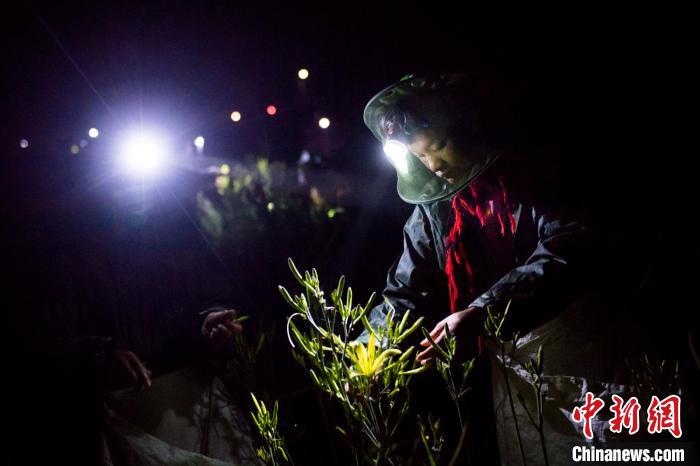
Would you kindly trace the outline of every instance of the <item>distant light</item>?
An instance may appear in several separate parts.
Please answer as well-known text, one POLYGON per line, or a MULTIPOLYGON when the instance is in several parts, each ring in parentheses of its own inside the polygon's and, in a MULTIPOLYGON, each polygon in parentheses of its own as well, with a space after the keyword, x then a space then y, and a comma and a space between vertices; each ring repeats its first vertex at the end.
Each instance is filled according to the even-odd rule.
POLYGON ((311 156, 308 150, 303 150, 300 156, 300 161, 302 164, 309 163, 311 160, 311 156))
POLYGON ((29 141, 26 139, 21 139, 19 142, 19 144, 20 148, 25 149, 27 149, 29 146, 29 141))
POLYGON ((194 140, 194 144, 196 148, 200 151, 203 150, 204 144, 205 144, 205 140, 203 136, 197 136, 194 140))
POLYGON ((319 120, 318 125, 323 129, 327 129, 330 125, 330 121, 328 118, 324 117, 319 120))
POLYGON ((408 173, 408 149, 405 144, 397 140, 389 139, 384 146, 384 152, 394 166, 400 173, 404 175, 408 173))
POLYGON ((88 132, 88 136, 93 139, 98 137, 99 135, 99 131, 98 129, 93 127, 94 128, 90 128, 88 132))
POLYGON ((220 167, 220 174, 222 175, 226 175, 230 174, 230 166, 227 164, 222 164, 220 167))
POLYGON ((238 122, 241 120, 242 116, 241 112, 235 111, 233 112, 232 112, 230 117, 233 122, 238 122))
POLYGON ((336 209, 329 209, 327 213, 328 218, 332 219, 333 218, 334 218, 337 212, 336 213, 336 209))
POLYGON ((299 79, 304 80, 306 80, 309 76, 309 71, 306 69, 303 68, 298 71, 298 75, 299 79))
POLYGON ((79 145, 81 149, 87 147, 88 143, 88 141, 84 139, 81 139, 79 143, 79 145))
POLYGON ((70 152, 74 155, 78 154, 80 150, 80 148, 78 145, 74 144, 70 146, 70 152))
POLYGON ((165 149, 163 141, 155 135, 142 133, 137 133, 130 136, 124 141, 121 152, 121 157, 124 168, 130 173, 143 176, 155 174, 161 166, 163 162, 165 149))
POLYGON ((276 205, 272 202, 269 202, 267 205, 267 209, 270 213, 271 212, 274 210, 275 206, 276 205))
POLYGON ((275 115, 277 112, 277 108, 273 105, 268 105, 266 109, 267 114, 271 116, 275 115))

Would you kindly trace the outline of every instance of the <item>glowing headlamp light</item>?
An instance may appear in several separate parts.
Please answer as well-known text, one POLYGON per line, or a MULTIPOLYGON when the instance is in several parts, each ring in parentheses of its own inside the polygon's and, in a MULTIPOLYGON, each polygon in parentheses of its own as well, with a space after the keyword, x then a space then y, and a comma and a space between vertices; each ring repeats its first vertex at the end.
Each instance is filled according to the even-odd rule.
POLYGON ((406 175, 408 172, 408 163, 409 151, 406 144, 396 139, 388 139, 384 145, 383 149, 385 154, 392 164, 401 174, 406 175))

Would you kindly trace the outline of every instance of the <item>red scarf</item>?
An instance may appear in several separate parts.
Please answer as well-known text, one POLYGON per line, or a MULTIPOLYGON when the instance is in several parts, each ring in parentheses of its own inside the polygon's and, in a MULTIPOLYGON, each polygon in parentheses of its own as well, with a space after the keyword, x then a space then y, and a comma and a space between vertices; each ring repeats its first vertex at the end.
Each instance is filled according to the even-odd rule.
MULTIPOLYGON (((508 200, 508 195, 502 181, 499 177, 496 183, 490 184, 480 179, 474 181, 456 195, 452 200, 452 210, 454 214, 454 223, 445 240, 447 259, 445 267, 450 295, 450 306, 452 313, 465 309, 479 294, 485 291, 485 287, 493 285, 483 283, 490 277, 481 277, 474 274, 490 274, 495 270, 478 270, 487 265, 503 272, 515 266, 511 249, 515 227, 515 218, 508 200)), ((483 348, 482 338, 478 337, 476 343, 477 354, 481 355, 483 348)))
MULTIPOLYGON (((499 177, 493 185, 480 179, 472 182, 452 199, 452 208, 454 215, 454 223, 446 238, 446 271, 452 313, 465 309, 478 295, 487 290, 478 288, 485 286, 479 279, 480 270, 475 270, 475 267, 484 266, 485 262, 476 258, 489 256, 489 264, 496 264, 499 268, 510 269, 514 265, 511 250, 512 238, 517 224, 509 203, 508 194, 502 181, 499 177), (486 246, 489 250, 479 251, 473 248, 486 246)), ((479 354, 481 351, 481 341, 479 340, 479 354)))

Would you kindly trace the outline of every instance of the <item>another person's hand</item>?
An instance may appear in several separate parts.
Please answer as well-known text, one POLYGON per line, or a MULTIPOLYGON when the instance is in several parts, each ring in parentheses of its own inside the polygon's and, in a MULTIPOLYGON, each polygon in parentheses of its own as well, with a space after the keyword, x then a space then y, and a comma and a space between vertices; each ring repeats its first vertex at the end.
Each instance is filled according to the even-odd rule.
POLYGON ((234 343, 235 335, 243 331, 242 325, 236 321, 237 311, 229 308, 228 310, 213 312, 207 315, 202 325, 201 330, 202 335, 213 349, 220 350, 231 348, 234 343))
POLYGON ((131 351, 125 350, 114 350, 109 353, 109 370, 108 377, 110 385, 117 387, 139 385, 143 389, 150 388, 152 384, 151 379, 151 371, 147 369, 143 362, 139 359, 137 355, 131 351))
MULTIPOLYGON (((484 320, 484 313, 482 308, 470 307, 468 309, 451 314, 436 324, 434 328, 430 333, 432 339, 439 344, 445 336, 444 328, 446 324, 449 331, 457 340, 457 353, 462 356, 471 342, 476 343, 476 339, 482 329, 484 320)), ((416 355, 416 360, 423 364, 429 363, 436 355, 436 351, 427 338, 421 341, 420 344, 424 349, 416 355)))

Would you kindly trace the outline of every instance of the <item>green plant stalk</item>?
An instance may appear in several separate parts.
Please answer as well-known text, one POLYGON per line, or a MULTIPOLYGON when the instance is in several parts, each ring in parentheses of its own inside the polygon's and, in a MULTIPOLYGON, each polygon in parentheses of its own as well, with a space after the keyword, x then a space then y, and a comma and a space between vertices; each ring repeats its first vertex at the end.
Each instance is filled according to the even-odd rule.
MULTIPOLYGON (((546 448, 546 444, 544 436, 543 408, 544 406, 544 396, 542 390, 543 382, 542 378, 543 368, 543 348, 540 344, 535 361, 531 359, 526 365, 528 372, 532 375, 535 380, 531 383, 535 389, 536 399, 536 406, 538 417, 538 421, 534 424, 539 434, 541 446, 543 451, 543 456, 546 466, 549 464, 546 448)), ((532 418, 528 411, 528 415, 532 422, 532 418)))
POLYGON ((463 447, 466 437, 468 430, 468 422, 462 429, 459 440, 452 457, 449 462, 449 466, 455 466, 459 458, 459 454, 463 447))
POLYGON ((543 413, 543 404, 542 383, 541 378, 538 377, 537 394, 538 423, 537 427, 543 452, 544 462, 545 460, 545 466, 549 466, 549 464, 544 434, 543 413))
MULTIPOLYGON (((525 466, 526 462, 522 440, 516 413, 507 371, 511 368, 506 363, 505 342, 500 335, 502 327, 509 312, 512 301, 509 301, 503 315, 498 323, 489 307, 487 310, 487 320, 485 324, 486 329, 494 338, 499 348, 501 357, 501 367, 508 397, 509 404, 514 422, 521 460, 521 464, 525 466)), ((515 350, 515 342, 514 347, 515 350)))
POLYGON ((498 341, 501 352, 502 362, 502 369, 505 382, 511 411, 514 421, 518 442, 521 458, 522 465, 525 466, 526 464, 525 457, 519 425, 515 411, 511 388, 509 383, 507 371, 510 367, 506 366, 505 359, 505 347, 503 342, 499 340, 498 341))
MULTIPOLYGON (((329 442, 332 442, 332 438, 330 434, 330 429, 326 412, 324 404, 322 400, 319 395, 318 391, 315 391, 317 400, 321 411, 325 429, 327 437, 329 442)), ((333 458, 334 465, 338 463, 338 459, 336 455, 335 449, 331 449, 331 453, 333 458)))
POLYGON ((437 464, 433 456, 429 446, 426 441, 425 436, 423 432, 421 432, 421 438, 422 446, 423 444, 428 459, 430 464, 430 466, 437 466, 437 464))
POLYGON ((460 425, 460 429, 464 431, 465 427, 462 417, 461 411, 461 407, 459 401, 459 397, 454 383, 454 379, 450 365, 449 364, 447 368, 448 373, 449 377, 449 382, 451 387, 450 390, 450 394, 456 408, 458 419, 460 425))

